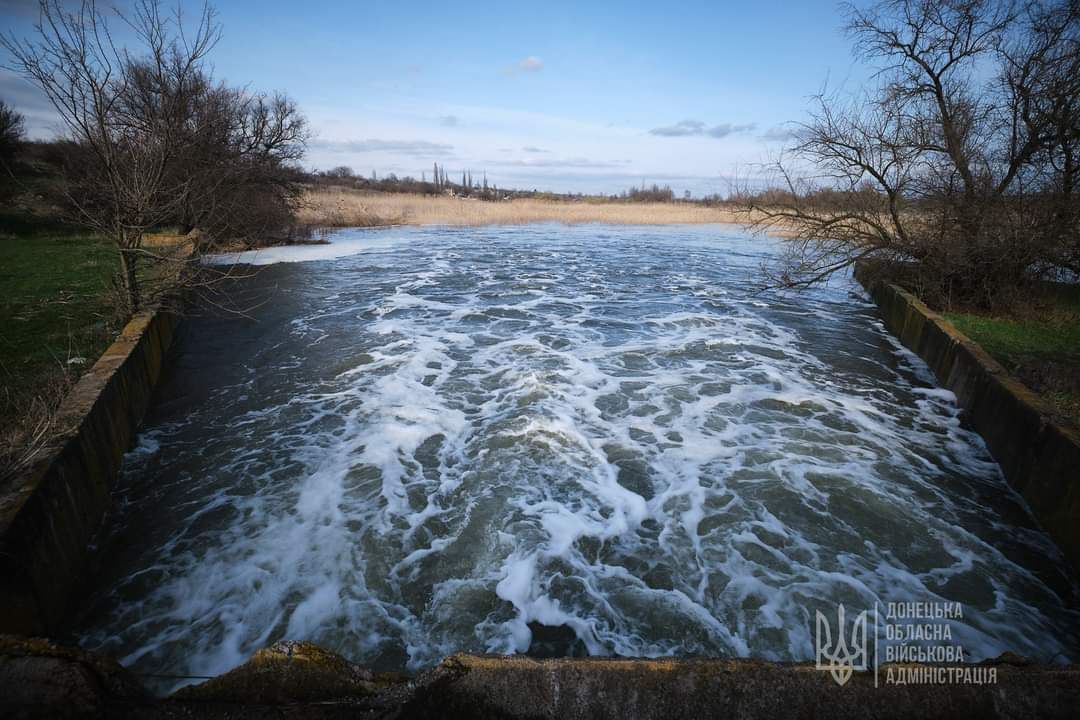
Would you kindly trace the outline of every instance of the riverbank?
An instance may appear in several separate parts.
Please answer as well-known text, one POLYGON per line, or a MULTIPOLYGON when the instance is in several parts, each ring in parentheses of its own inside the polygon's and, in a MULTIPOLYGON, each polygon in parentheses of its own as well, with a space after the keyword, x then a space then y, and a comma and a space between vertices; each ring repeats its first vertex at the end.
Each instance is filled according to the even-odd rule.
MULTIPOLYGON (((885 326, 902 344, 925 361, 943 387, 955 393, 957 405, 964 411, 965 422, 982 437, 1009 484, 1023 497, 1034 516, 1075 568, 1080 567, 1080 504, 1077 500, 1075 473, 1080 460, 1080 434, 1069 420, 1060 421, 1046 399, 1032 392, 980 346, 950 322, 948 317, 933 311, 909 291, 862 266, 856 268, 856 276, 879 306, 885 326)), ((982 334, 999 344, 1009 334, 984 322, 982 334)), ((1030 347, 1042 337, 1039 332, 1022 333, 1021 347, 1030 347)))
POLYGON ((23 470, 5 480, 0 489, 0 632, 32 636, 53 635, 62 624, 71 608, 76 588, 94 573, 86 558, 113 501, 112 489, 125 452, 130 448, 163 368, 179 318, 164 307, 137 311, 115 341, 69 391, 49 418, 48 431, 23 470))
POLYGON ((308 189, 297 214, 299 223, 330 227, 360 227, 403 224, 412 225, 513 225, 543 222, 623 224, 630 225, 702 224, 718 223, 744 224, 747 220, 732 209, 684 202, 655 203, 581 201, 573 202, 524 198, 495 202, 439 195, 373 193, 341 187, 308 189))
MULTIPOLYGON (((51 438, 55 411, 82 374, 91 368, 128 320, 119 310, 113 283, 118 268, 117 250, 109 241, 86 230, 60 221, 52 211, 21 208, 0 214, 0 354, 0 483, 29 467, 51 438)), ((146 237, 146 246, 160 253, 191 252, 181 248, 186 241, 174 235, 161 233, 146 237)), ((159 293, 167 292, 172 285, 158 273, 141 272, 144 284, 159 293)))
POLYGON ((115 251, 108 243, 80 229, 28 216, 5 213, 0 219, 0 361, 0 479, 15 471, 43 440, 56 407, 81 373, 90 368, 120 327, 107 298, 110 279, 115 268, 115 251))
POLYGON ((1056 419, 1080 426, 1080 285, 1048 284, 1007 311, 992 314, 956 311, 942 313, 957 328, 977 342, 1010 372, 1046 400, 1056 419))

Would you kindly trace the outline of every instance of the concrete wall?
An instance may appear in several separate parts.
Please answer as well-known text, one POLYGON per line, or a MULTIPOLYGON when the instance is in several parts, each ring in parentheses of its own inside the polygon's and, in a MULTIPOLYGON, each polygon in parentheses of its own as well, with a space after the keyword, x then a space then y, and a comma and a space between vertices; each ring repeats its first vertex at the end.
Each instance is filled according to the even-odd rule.
POLYGON ((1062 550, 1074 568, 1080 570, 1080 434, 1075 427, 1066 427, 1051 420, 1046 405, 1036 394, 1014 378, 984 350, 910 293, 893 284, 871 280, 866 272, 857 271, 856 275, 881 309, 886 328, 927 363, 941 384, 954 392, 970 426, 983 437, 993 457, 1000 465, 1008 481, 1025 499, 1037 519, 1062 550))
POLYGON ((511 720, 559 719, 666 720, 673 718, 712 718, 731 719, 820 718, 827 720, 941 718, 1075 718, 1080 707, 1080 667, 1038 666, 1007 656, 977 665, 962 666, 973 682, 948 684, 889 683, 888 678, 936 672, 928 665, 884 665, 875 688, 873 672, 856 672, 843 687, 809 663, 776 663, 746 659, 689 659, 535 658, 456 655, 414 678, 373 672, 310 643, 282 642, 256 653, 247 663, 200 685, 186 687, 165 699, 150 697, 137 678, 110 659, 75 648, 58 647, 42 641, 0 637, 0 715, 27 718, 88 717, 145 718, 337 718, 511 720))
POLYGON ((59 433, 51 449, 31 470, 0 491, 0 633, 48 634, 59 626, 69 606, 72 591, 84 577, 88 545, 100 527, 111 501, 111 490, 122 459, 147 408, 179 318, 165 311, 147 311, 137 314, 97 362, 80 380, 60 406, 56 420, 59 433))

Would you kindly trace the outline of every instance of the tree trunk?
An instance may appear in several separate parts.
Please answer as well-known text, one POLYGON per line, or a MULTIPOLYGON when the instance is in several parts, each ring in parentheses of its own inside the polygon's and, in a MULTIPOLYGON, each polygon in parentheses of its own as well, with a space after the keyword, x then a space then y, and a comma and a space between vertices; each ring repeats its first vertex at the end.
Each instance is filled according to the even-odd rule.
POLYGON ((136 272, 137 256, 127 249, 122 249, 120 255, 122 270, 121 278, 128 314, 134 314, 139 309, 141 300, 139 286, 136 272))

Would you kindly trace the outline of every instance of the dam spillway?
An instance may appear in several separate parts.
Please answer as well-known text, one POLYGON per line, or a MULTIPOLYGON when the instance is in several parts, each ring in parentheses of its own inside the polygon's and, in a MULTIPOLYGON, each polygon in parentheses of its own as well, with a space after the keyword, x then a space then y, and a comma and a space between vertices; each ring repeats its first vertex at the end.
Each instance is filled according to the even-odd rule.
POLYGON ((187 318, 178 355, 120 477, 113 531, 103 544, 102 569, 75 631, 83 646, 111 654, 141 673, 218 675, 276 639, 310 640, 377 669, 423 670, 453 652, 544 652, 575 655, 757 657, 778 660, 812 660, 814 611, 912 601, 961 602, 965 613, 953 630, 973 661, 1011 651, 1050 661, 1076 657, 1079 642, 1074 583, 1059 553, 1006 483, 979 437, 963 427, 951 393, 936 387, 924 364, 889 337, 855 284, 840 280, 805 293, 756 292, 762 263, 780 250, 772 240, 717 226, 645 228, 541 225, 528 227, 408 228, 340 232, 330 245, 264 253, 254 261, 281 260, 236 283, 254 321, 205 313, 187 318))

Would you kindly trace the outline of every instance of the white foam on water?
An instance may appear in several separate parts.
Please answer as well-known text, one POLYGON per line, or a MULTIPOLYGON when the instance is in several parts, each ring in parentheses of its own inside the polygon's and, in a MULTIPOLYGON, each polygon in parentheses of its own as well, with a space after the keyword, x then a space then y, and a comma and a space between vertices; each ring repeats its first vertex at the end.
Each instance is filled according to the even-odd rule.
POLYGON ((838 289, 793 298, 746 294, 762 250, 744 237, 716 237, 703 230, 608 229, 496 229, 418 232, 401 250, 372 251, 359 260, 312 266, 312 275, 328 281, 325 296, 280 321, 278 369, 224 388, 187 420, 153 427, 127 461, 128 513, 162 502, 159 536, 123 562, 101 596, 108 609, 84 631, 83 641, 147 672, 201 675, 223 672, 268 642, 283 638, 314 640, 361 662, 418 671, 454 651, 522 652, 530 648, 532 623, 568 626, 590 654, 756 656, 780 660, 811 660, 813 611, 899 601, 963 601, 964 616, 953 632, 972 660, 1012 651, 1045 659, 1073 657, 1078 617, 1055 579, 1063 560, 1003 479, 979 438, 962 426, 952 393, 933 387, 925 365, 886 336, 863 302, 838 289), (148 476, 159 494, 135 498, 148 476))
POLYGON ((209 254, 200 258, 204 264, 215 266, 245 265, 260 266, 282 263, 311 262, 337 259, 392 246, 401 239, 400 233, 396 232, 397 228, 351 228, 334 232, 328 235, 325 242, 273 246, 237 252, 209 254))

